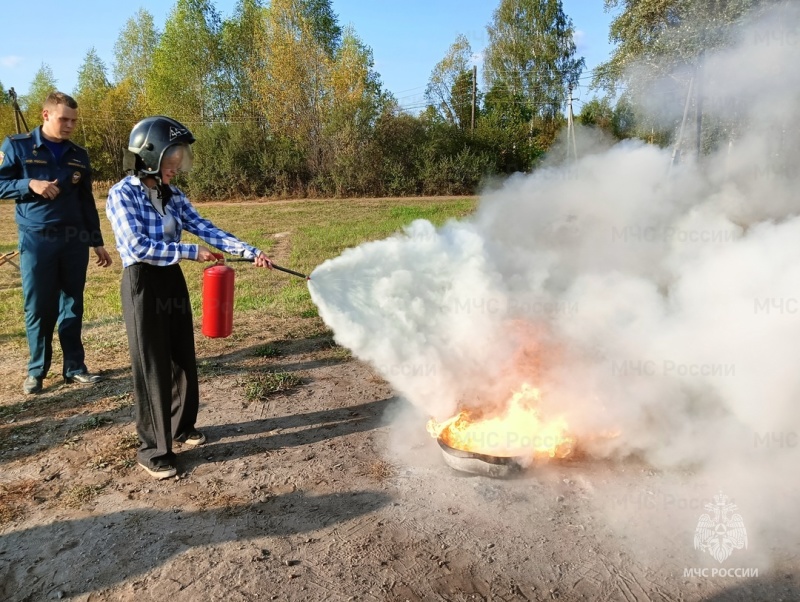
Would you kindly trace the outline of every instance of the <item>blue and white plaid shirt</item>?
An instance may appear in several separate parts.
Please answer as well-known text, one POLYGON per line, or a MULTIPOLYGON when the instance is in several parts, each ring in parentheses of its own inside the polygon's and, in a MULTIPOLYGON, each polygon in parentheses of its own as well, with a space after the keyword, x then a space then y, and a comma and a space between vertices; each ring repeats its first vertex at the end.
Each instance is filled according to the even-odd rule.
POLYGON ((106 207, 106 213, 111 223, 116 240, 116 247, 125 268, 138 262, 161 266, 171 265, 183 259, 197 260, 199 244, 180 243, 182 229, 192 233, 210 245, 230 254, 252 259, 260 253, 258 249, 243 242, 231 234, 216 227, 209 220, 202 218, 182 191, 171 185, 172 195, 165 208, 175 219, 175 231, 172 243, 165 241, 162 217, 151 203, 145 187, 136 176, 128 176, 110 189, 106 207))

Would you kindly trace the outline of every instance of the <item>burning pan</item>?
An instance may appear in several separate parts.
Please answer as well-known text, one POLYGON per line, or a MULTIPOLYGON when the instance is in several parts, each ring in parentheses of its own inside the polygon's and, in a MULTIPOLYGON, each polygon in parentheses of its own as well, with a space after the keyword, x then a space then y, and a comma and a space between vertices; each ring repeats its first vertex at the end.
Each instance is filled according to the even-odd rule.
POLYGON ((456 470, 463 472, 495 478, 501 478, 513 475, 522 471, 523 465, 519 457, 506 457, 494 456, 456 449, 451 447, 438 438, 437 441, 442 451, 443 457, 447 465, 456 470))

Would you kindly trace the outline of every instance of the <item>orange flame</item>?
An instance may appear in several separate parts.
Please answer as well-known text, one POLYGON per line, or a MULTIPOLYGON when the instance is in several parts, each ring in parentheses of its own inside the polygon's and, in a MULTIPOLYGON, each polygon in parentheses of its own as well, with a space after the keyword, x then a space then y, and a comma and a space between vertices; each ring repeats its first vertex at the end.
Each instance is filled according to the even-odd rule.
POLYGON ((572 453, 575 442, 568 434, 568 425, 562 416, 544 423, 536 408, 540 398, 539 390, 527 384, 523 385, 508 401, 506 409, 502 414, 488 418, 466 410, 441 423, 431 419, 427 425, 428 432, 452 448, 499 457, 564 458, 572 453))

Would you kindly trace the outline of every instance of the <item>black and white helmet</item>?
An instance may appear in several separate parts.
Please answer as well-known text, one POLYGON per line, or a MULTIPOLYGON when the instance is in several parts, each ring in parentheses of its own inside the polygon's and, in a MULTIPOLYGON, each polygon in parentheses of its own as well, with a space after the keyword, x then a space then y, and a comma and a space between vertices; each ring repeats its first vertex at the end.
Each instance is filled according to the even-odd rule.
POLYGON ((153 175, 159 174, 162 160, 166 151, 172 146, 181 145, 188 149, 190 144, 194 143, 195 139, 190 130, 174 119, 164 116, 153 116, 142 119, 134 126, 130 134, 128 150, 136 156, 136 170, 143 173, 153 175))

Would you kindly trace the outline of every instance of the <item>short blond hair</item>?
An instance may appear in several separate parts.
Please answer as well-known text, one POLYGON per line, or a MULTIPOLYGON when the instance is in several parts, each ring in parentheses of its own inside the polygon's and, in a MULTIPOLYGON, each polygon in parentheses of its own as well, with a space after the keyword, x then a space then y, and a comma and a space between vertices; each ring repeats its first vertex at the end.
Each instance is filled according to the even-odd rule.
POLYGON ((43 105, 43 109, 50 109, 54 108, 58 105, 63 104, 72 109, 78 109, 78 104, 76 100, 70 96, 60 91, 52 91, 47 97, 43 105))

